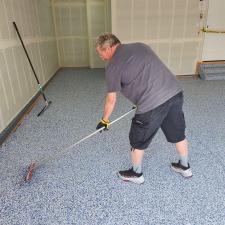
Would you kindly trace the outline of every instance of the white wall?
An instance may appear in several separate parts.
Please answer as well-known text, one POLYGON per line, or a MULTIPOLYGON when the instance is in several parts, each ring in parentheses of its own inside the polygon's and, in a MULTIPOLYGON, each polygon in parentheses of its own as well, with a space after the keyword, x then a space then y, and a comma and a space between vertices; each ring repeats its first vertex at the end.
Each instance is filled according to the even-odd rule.
POLYGON ((45 84, 54 74, 59 67, 58 63, 56 43, 54 28, 53 23, 51 0, 0 0, 0 132, 4 130, 7 126, 16 116, 37 92, 37 84, 15 31, 12 22, 16 22, 24 41, 41 84, 45 84))
POLYGON ((200 28, 201 18, 200 20, 201 5, 201 1, 197 0, 120 0, 112 0, 112 32, 116 34, 122 42, 127 43, 141 41, 151 46, 167 66, 177 75, 195 74, 196 64, 200 56, 203 39, 202 34, 198 32, 200 28))
POLYGON ((95 48, 95 42, 98 35, 106 31, 111 31, 110 24, 109 14, 110 6, 110 0, 52 0, 56 33, 57 43, 58 47, 59 61, 60 66, 65 67, 89 67, 93 68, 100 67, 104 67, 104 63, 100 60, 96 53, 95 48))
POLYGON ((59 61, 60 66, 65 67, 73 66, 77 66, 84 67, 89 65, 88 52, 88 34, 87 21, 86 4, 86 0, 71 0, 67 1, 63 0, 52 0, 53 6, 56 32, 56 34, 58 47, 59 61))
POLYGON ((87 0, 87 8, 88 28, 89 49, 89 66, 92 68, 102 68, 106 65, 105 64, 100 58, 96 52, 96 40, 98 36, 104 32, 108 31, 109 33, 111 30, 111 25, 110 0, 87 0))

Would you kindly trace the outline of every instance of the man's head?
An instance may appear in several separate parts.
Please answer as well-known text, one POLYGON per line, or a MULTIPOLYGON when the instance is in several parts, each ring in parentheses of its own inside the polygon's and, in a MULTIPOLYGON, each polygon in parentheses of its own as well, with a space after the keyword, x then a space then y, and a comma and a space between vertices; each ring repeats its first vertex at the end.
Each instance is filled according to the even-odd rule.
POLYGON ((117 46, 121 44, 121 43, 118 38, 114 35, 110 33, 105 33, 101 35, 100 35, 97 40, 96 49, 100 57, 104 60, 110 60, 114 54, 117 47, 117 46))

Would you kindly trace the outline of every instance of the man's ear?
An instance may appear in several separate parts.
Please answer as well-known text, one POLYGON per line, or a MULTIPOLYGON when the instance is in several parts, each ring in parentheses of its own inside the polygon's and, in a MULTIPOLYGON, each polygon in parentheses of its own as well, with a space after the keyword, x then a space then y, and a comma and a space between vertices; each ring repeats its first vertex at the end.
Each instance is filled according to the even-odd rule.
POLYGON ((114 55, 115 51, 117 46, 115 45, 111 47, 109 47, 110 49, 111 55, 114 55))

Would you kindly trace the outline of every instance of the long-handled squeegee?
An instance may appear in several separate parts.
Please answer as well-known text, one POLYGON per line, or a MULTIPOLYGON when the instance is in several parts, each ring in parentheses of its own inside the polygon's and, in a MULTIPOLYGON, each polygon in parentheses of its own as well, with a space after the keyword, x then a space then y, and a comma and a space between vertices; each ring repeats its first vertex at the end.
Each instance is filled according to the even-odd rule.
POLYGON ((32 63, 29 56, 23 41, 17 26, 15 22, 13 22, 13 24, 19 38, 25 53, 28 60, 33 73, 38 84, 40 93, 41 93, 45 102, 45 106, 43 108, 37 115, 38 116, 40 116, 48 107, 52 102, 47 100, 47 99, 44 93, 42 86, 39 81, 39 80, 35 71, 32 63))
MULTIPOLYGON (((27 182, 31 181, 33 174, 36 169, 42 165, 48 163, 46 162, 52 161, 59 157, 60 156, 64 153, 69 151, 70 150, 75 146, 87 139, 91 137, 99 132, 102 132, 105 128, 103 127, 99 129, 85 137, 75 143, 64 149, 63 149, 53 156, 51 156, 47 158, 42 160, 43 161, 36 162, 32 161, 30 165, 29 165, 27 169, 26 174, 24 177, 24 181, 27 182)), ((113 121, 109 123, 109 126, 118 121, 129 114, 135 110, 136 110, 136 107, 133 107, 132 109, 118 118, 113 121)))

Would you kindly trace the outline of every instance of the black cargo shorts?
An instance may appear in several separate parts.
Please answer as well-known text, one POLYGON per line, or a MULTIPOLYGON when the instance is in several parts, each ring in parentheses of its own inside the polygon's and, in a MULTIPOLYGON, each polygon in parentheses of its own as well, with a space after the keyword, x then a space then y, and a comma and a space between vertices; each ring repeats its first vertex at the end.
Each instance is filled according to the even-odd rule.
POLYGON ((130 144, 132 148, 139 149, 145 149, 148 147, 159 128, 161 128, 168 142, 175 143, 179 142, 185 139, 185 123, 184 114, 182 109, 183 103, 183 94, 184 93, 180 92, 164 103, 154 109, 142 114, 136 114, 132 120, 129 136, 130 144))

